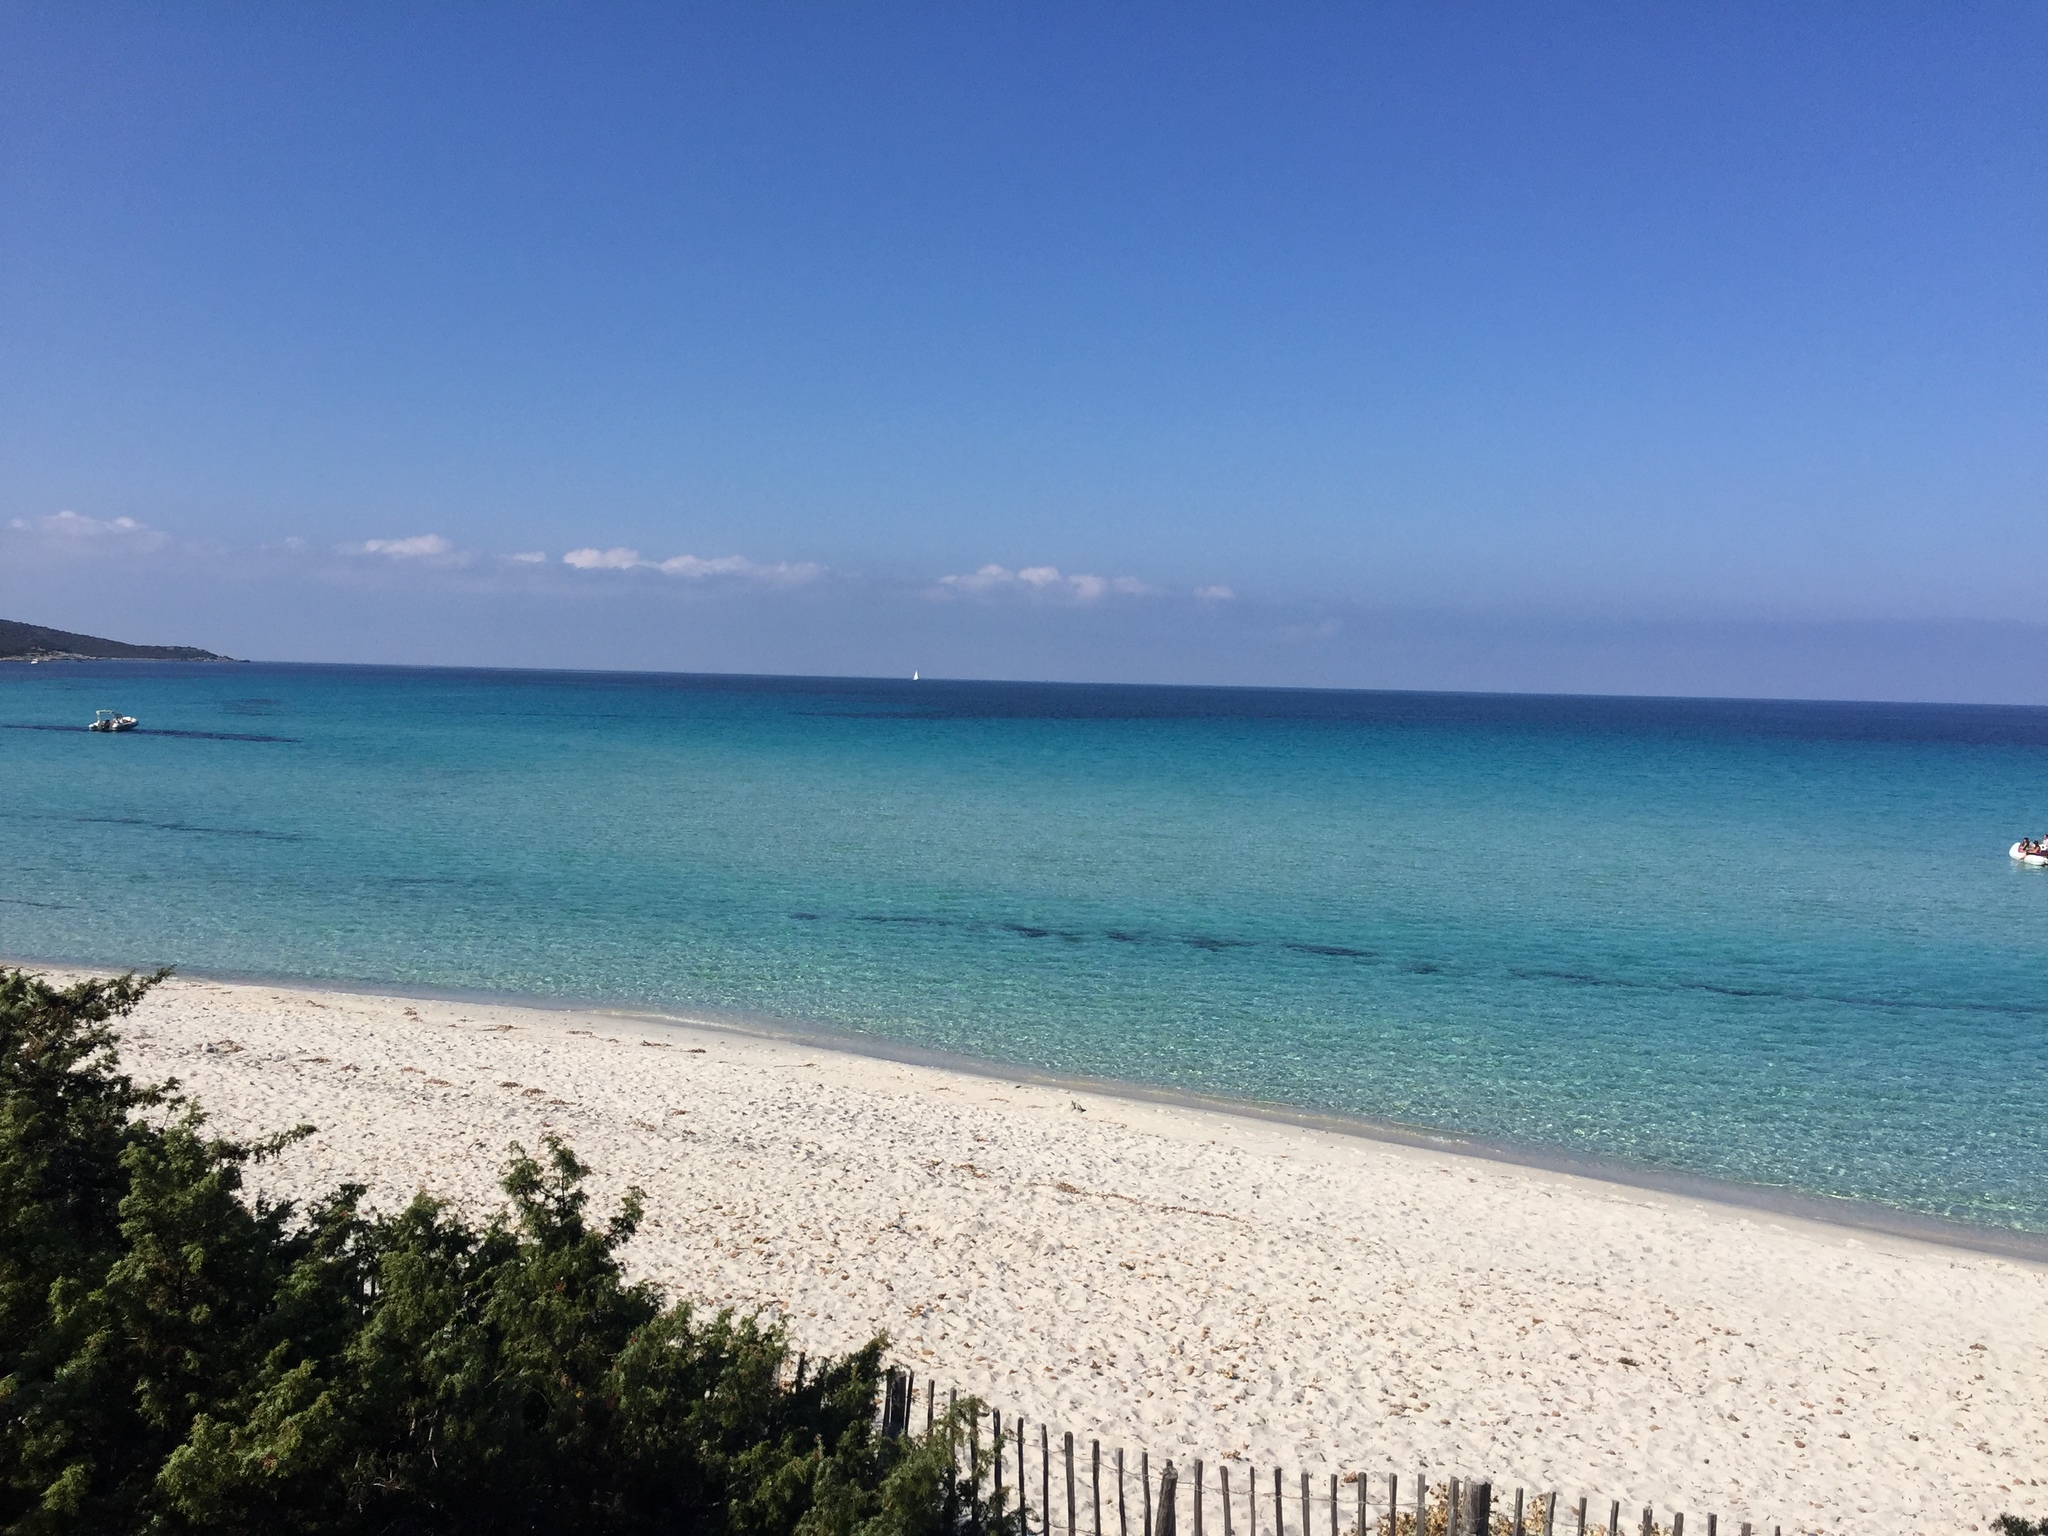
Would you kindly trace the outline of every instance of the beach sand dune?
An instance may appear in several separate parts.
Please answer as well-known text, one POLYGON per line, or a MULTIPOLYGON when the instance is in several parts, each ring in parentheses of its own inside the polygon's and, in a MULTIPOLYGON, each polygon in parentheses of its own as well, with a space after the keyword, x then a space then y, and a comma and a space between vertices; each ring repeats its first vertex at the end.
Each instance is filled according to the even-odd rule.
POLYGON ((840 1352, 885 1329, 900 1361, 1033 1423, 1177 1458, 1294 1470, 1482 1476, 1606 1505, 1720 1513, 1723 1526, 1889 1532, 1982 1529, 1999 1511, 2048 1512, 2048 1379, 2048 1268, 1489 1160, 1231 1115, 890 1061, 727 1029, 637 1018, 175 979, 130 1019, 126 1057, 137 1075, 180 1077, 225 1133, 253 1135, 311 1120, 319 1133, 254 1177, 270 1193, 300 1196, 358 1179, 387 1207, 424 1188, 478 1212, 494 1206, 507 1144, 558 1132, 593 1166, 600 1204, 636 1183, 649 1201, 631 1265, 682 1296, 780 1313, 801 1349, 840 1352))

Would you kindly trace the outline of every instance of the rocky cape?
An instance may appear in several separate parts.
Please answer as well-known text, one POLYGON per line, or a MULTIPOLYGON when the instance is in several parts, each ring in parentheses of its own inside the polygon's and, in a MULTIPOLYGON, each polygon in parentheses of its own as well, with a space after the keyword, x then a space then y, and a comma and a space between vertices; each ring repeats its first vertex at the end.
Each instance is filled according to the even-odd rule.
POLYGON ((195 647, 139 645, 79 634, 16 621, 0 620, 0 661, 42 662, 46 661, 114 659, 225 662, 237 660, 195 647))

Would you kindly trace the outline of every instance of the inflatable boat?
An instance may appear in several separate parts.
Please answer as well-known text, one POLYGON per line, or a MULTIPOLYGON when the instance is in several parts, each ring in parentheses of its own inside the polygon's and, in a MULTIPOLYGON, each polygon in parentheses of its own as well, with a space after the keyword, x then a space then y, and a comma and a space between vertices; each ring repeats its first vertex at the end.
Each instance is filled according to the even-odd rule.
POLYGON ((2035 867, 2048 866, 2048 853, 2023 851, 2023 843, 2015 842, 2009 850, 2010 857, 2024 866, 2035 867))

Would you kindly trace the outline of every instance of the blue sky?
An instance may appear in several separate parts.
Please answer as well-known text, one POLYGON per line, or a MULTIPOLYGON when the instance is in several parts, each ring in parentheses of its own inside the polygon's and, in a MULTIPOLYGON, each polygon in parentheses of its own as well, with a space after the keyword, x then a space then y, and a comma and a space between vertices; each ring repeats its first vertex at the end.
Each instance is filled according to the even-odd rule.
POLYGON ((2038 6, 271 7, 5 4, 0 26, 0 615, 280 658, 1291 683, 2048 699, 2048 11, 2038 6))

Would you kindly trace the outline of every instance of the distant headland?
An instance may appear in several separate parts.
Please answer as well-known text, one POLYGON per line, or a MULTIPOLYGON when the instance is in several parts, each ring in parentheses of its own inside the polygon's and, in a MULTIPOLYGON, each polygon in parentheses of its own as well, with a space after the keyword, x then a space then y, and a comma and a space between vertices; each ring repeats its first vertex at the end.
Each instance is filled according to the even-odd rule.
POLYGON ((227 662, 237 660, 195 647, 139 645, 78 634, 16 621, 0 620, 0 661, 43 662, 47 661, 104 659, 227 662))

